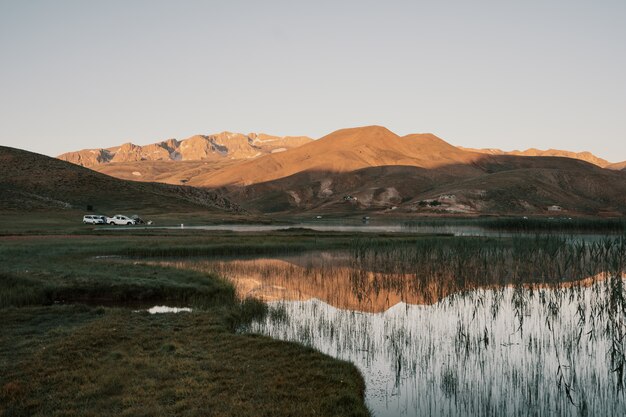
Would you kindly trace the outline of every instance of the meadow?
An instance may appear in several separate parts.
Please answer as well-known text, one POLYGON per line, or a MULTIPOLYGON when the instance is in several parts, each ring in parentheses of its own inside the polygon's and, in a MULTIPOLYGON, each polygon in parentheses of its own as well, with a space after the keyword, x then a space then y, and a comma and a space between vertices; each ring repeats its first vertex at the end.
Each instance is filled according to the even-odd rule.
POLYGON ((43 234, 32 231, 0 238, 0 307, 3 317, 0 338, 0 395, 3 415, 356 415, 504 415, 548 414, 615 415, 626 410, 623 399, 626 332, 626 238, 615 234, 588 239, 581 235, 546 234, 499 237, 461 237, 407 233, 365 233, 318 232, 304 228, 258 233, 192 230, 113 230, 73 226, 43 234), (192 308, 191 313, 149 315, 144 309, 159 304, 192 308))
MULTIPOLYGON (((223 253, 226 248, 251 252, 280 250, 299 237, 237 236, 230 234, 143 233, 120 236, 100 232, 96 237, 86 232, 80 235, 49 235, 6 236, 0 239, 0 368, 0 414, 6 416, 117 415, 129 416, 182 415, 186 416, 295 415, 368 415, 363 396, 364 388, 362 377, 353 365, 329 357, 309 348, 260 336, 238 334, 235 330, 255 317, 262 317, 268 310, 262 302, 237 298, 232 284, 214 275, 128 262, 123 264, 112 261, 121 257, 172 254, 223 253), (191 307, 192 313, 150 315, 142 309, 158 304, 191 307)), ((303 239, 306 245, 315 245, 315 238, 303 239)))

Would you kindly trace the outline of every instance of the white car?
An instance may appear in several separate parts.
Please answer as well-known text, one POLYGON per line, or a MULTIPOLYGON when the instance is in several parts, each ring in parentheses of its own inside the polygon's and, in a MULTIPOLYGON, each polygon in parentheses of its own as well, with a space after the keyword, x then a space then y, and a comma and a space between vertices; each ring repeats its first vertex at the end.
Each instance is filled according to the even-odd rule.
POLYGON ((132 225, 136 224, 135 220, 129 217, 122 215, 117 214, 112 217, 107 217, 106 219, 106 223, 110 225, 132 225))
POLYGON ((83 223, 86 224, 105 224, 106 218, 105 216, 99 215, 87 215, 83 216, 83 223))

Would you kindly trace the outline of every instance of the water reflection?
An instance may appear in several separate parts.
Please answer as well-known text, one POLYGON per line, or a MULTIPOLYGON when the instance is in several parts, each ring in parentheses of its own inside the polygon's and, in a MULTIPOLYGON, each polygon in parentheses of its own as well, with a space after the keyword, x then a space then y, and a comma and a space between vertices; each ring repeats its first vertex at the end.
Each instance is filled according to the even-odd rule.
MULTIPOLYGON (((471 296, 459 297, 427 306, 400 303, 382 313, 360 313, 335 308, 319 300, 299 302, 274 302, 273 306, 285 312, 282 320, 271 314, 263 321, 254 325, 250 330, 284 340, 298 341, 335 357, 351 361, 359 367, 366 381, 368 405, 377 416, 419 415, 432 416, 517 416, 570 415, 615 416, 624 414, 626 404, 606 357, 611 341, 601 336, 588 337, 591 326, 582 327, 584 337, 579 338, 581 330, 576 312, 580 304, 590 307, 593 290, 589 288, 582 300, 564 305, 559 317, 547 326, 544 306, 540 297, 534 297, 524 306, 525 324, 521 331, 514 309, 514 289, 508 288, 503 291, 479 290, 471 296), (571 391, 571 401, 565 389, 566 383, 571 391), (493 310, 494 305, 499 305, 497 315, 493 310)), ((555 296, 548 290, 544 296, 549 298, 555 296)))
POLYGON ((573 415, 612 416, 625 414, 624 375, 626 344, 626 306, 625 287, 626 241, 575 242, 551 239, 519 242, 442 240, 400 245, 356 242, 350 251, 315 251, 296 256, 265 258, 185 260, 166 264, 220 274, 234 281, 241 296, 254 296, 270 302, 272 312, 247 330, 309 345, 330 355, 353 362, 359 367, 366 381, 368 406, 379 416, 417 415, 444 416, 531 416, 573 415))
POLYGON ((153 314, 174 313, 187 312, 191 312, 192 310, 191 308, 183 307, 172 307, 161 305, 163 306, 154 306, 146 310, 149 314, 153 314))
POLYGON ((287 256, 280 258, 269 258, 160 262, 161 265, 211 272, 228 279, 234 283, 240 298, 252 297, 265 301, 301 301, 313 299, 319 299, 337 308, 367 312, 381 312, 401 302, 412 304, 429 304, 446 295, 452 287, 437 285, 431 282, 421 287, 421 292, 414 291, 415 283, 413 274, 391 274, 356 268, 351 266, 353 262, 345 252, 310 252, 296 256, 287 256))

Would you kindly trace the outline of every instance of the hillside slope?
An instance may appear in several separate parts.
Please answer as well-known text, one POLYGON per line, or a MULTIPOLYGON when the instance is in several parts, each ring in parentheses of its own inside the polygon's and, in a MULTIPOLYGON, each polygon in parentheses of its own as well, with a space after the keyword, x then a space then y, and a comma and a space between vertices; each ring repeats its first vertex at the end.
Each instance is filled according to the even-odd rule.
POLYGON ((549 214, 552 209, 577 215, 626 212, 626 176, 624 172, 607 170, 578 159, 542 156, 488 155, 459 149, 430 134, 418 134, 401 137, 378 125, 336 131, 316 141, 280 154, 266 156, 193 177, 188 183, 198 186, 221 188, 233 199, 249 209, 265 212, 349 212, 391 210, 398 213, 446 214, 524 213, 549 214))
POLYGON ((99 165, 89 168, 98 172, 118 178, 132 181, 157 182, 177 185, 186 184, 194 177, 223 169, 228 166, 237 164, 240 161, 232 160, 220 160, 218 161, 145 161, 113 163, 99 165))
POLYGON ((61 160, 26 151, 8 147, 0 146, 0 209, 19 210, 23 211, 37 209, 78 209, 85 210, 90 205, 94 210, 111 212, 128 210, 137 211, 142 210, 168 212, 193 211, 238 212, 241 208, 217 192, 185 186, 176 186, 153 183, 143 183, 120 180, 61 160))
POLYGON ((269 155, 217 171, 194 177, 189 183, 197 186, 216 187, 231 185, 250 185, 284 178, 302 172, 344 173, 366 168, 389 166, 411 166, 429 169, 445 166, 455 165, 464 172, 466 165, 471 172, 470 162, 479 159, 481 155, 460 150, 431 134, 415 134, 401 137, 383 127, 377 126, 364 127, 339 130, 315 141, 283 153, 269 155))
POLYGON ((614 169, 618 169, 614 166, 621 164, 626 164, 626 162, 618 163, 612 163, 587 151, 579 152, 575 152, 564 150, 552 149, 542 150, 534 148, 530 148, 522 151, 518 150, 509 151, 505 151, 495 148, 485 148, 479 149, 459 147, 458 148, 466 151, 482 153, 492 155, 505 155, 528 156, 555 156, 581 160, 603 168, 614 169))

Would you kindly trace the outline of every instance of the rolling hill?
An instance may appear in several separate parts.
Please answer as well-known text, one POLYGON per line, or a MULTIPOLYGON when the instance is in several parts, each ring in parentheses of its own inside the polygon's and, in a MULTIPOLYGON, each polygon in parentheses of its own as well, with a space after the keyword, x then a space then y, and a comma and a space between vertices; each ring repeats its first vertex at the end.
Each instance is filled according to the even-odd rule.
MULTIPOLYGON (((622 164, 613 164, 589 154, 552 150, 545 151, 533 150, 509 153, 497 150, 473 150, 456 147, 429 133, 399 136, 380 125, 339 130, 315 141, 303 139, 301 144, 279 152, 268 151, 261 155, 241 159, 224 157, 216 148, 197 160, 172 160, 172 152, 167 160, 138 160, 137 156, 121 162, 100 163, 92 168, 119 178, 189 185, 195 189, 214 190, 252 212, 297 214, 302 213, 332 213, 391 212, 401 215, 494 214, 579 215, 621 215, 626 212, 626 172, 622 164)), ((252 136, 237 137, 244 151, 252 136)), ((182 142, 161 143, 182 150, 182 142)), ((193 144, 197 139, 189 138, 187 143, 193 144)), ((128 154, 118 149, 116 155, 128 154)), ((243 151, 236 155, 250 155, 243 151)))
POLYGON ((186 186, 178 186, 156 183, 146 183, 121 180, 57 159, 26 151, 8 147, 0 146, 0 209, 21 211, 42 210, 87 210, 88 206, 97 211, 111 214, 118 211, 147 212, 195 212, 236 213, 241 211, 240 207, 223 196, 218 192, 186 186))
MULTIPOLYGON (((603 168, 614 169, 618 169, 617 166, 621 163, 612 163, 593 154, 587 151, 579 152, 573 152, 564 150, 552 149, 542 150, 534 148, 530 148, 523 151, 518 150, 508 151, 504 151, 500 149, 492 148, 485 148, 479 149, 459 147, 459 149, 492 155, 505 155, 528 156, 550 156, 563 157, 582 160, 603 168)), ((626 162, 622 162, 621 164, 626 164, 626 162)))
POLYGON ((480 158, 480 154, 462 151, 431 134, 415 134, 401 137, 381 126, 369 126, 361 128, 342 129, 310 143, 280 154, 274 154, 194 177, 189 183, 200 186, 215 187, 227 185, 247 185, 285 178, 300 172, 344 173, 372 167, 397 166, 411 166, 429 169, 445 166, 457 166, 460 171, 471 170, 471 162, 480 158))
POLYGON ((542 156, 490 155, 459 149, 430 134, 417 134, 401 137, 382 127, 371 126, 336 131, 318 140, 282 153, 269 155, 190 178, 189 185, 222 189, 232 199, 247 208, 264 212, 337 212, 386 211, 409 214, 484 214, 521 213, 550 214, 554 211, 576 214, 618 214, 626 211, 626 175, 622 172, 605 169, 578 159, 542 156))

